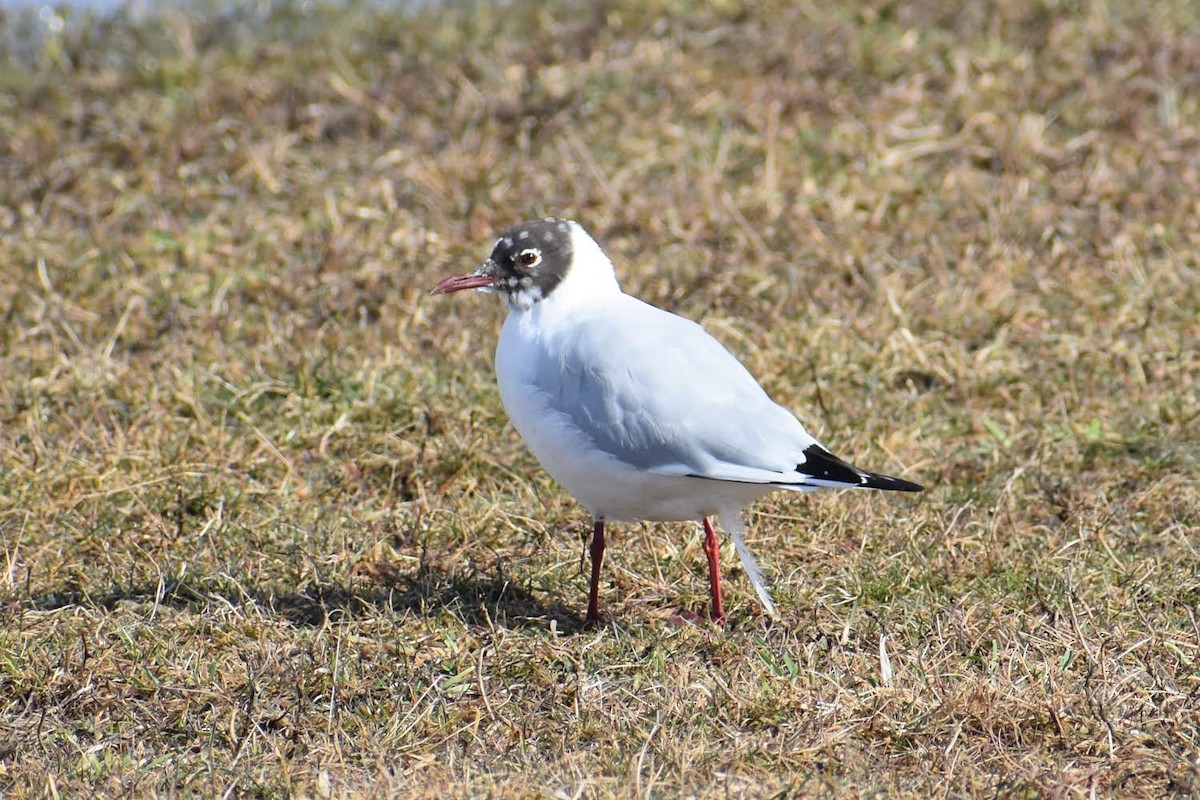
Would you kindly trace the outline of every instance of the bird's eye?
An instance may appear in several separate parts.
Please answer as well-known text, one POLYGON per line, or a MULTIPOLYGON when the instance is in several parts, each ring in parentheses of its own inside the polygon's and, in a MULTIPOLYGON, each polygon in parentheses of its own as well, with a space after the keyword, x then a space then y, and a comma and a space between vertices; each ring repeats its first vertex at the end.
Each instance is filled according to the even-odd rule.
POLYGON ((542 259, 541 253, 536 249, 530 248, 520 252, 517 257, 517 261, 521 266, 528 267, 536 266, 542 259))

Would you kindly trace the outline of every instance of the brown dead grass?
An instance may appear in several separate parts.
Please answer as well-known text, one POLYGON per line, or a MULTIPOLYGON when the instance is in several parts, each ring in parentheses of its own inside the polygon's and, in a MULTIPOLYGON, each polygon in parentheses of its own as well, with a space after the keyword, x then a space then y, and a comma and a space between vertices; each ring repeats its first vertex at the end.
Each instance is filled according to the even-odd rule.
POLYGON ((8 795, 598 796, 1162 797, 1200 794, 1199 465, 1200 21, 1192 4, 1005 3, 806 5, 517 4, 471 10, 278 12, 259 20, 171 11, 160 18, 74 27, 0 66, 0 778, 8 795), (784 622, 770 624, 735 571, 726 630, 667 625, 670 615, 705 604, 701 540, 688 526, 625 526, 617 532, 603 597, 613 624, 597 634, 579 629, 585 581, 577 566, 585 515, 541 472, 504 421, 489 363, 503 309, 486 298, 428 298, 434 280, 485 255, 495 230, 545 212, 577 217, 609 248, 629 292, 703 322, 840 454, 929 484, 919 499, 863 494, 773 498, 756 506, 752 542, 771 571, 784 622))

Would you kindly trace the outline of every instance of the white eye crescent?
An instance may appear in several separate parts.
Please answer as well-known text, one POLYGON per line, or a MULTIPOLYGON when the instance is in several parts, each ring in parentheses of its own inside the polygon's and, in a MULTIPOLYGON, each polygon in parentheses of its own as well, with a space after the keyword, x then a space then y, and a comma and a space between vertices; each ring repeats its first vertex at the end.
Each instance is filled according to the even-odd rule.
POLYGON ((523 250, 518 254, 516 259, 518 264, 525 267, 533 267, 540 263, 542 259, 541 252, 535 248, 529 248, 523 250))

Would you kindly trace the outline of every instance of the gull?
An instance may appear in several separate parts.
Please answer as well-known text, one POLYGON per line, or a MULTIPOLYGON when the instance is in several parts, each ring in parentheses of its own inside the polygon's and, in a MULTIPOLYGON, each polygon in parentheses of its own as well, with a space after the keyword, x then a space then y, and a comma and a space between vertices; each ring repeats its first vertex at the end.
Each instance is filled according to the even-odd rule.
POLYGON ((790 411, 773 402, 749 371, 698 324, 641 301, 621 291, 612 262, 582 226, 568 219, 549 217, 520 224, 500 234, 489 257, 474 272, 446 277, 434 286, 434 295, 474 289, 501 294, 510 309, 498 339, 494 370, 509 419, 543 467, 592 514, 591 576, 586 623, 600 624, 599 587, 607 522, 701 520, 708 563, 712 621, 724 622, 718 541, 711 518, 718 515, 767 614, 779 618, 759 565, 746 546, 742 512, 755 500, 776 490, 807 491, 825 488, 863 488, 910 492, 922 491, 920 484, 854 467, 822 446, 790 411))

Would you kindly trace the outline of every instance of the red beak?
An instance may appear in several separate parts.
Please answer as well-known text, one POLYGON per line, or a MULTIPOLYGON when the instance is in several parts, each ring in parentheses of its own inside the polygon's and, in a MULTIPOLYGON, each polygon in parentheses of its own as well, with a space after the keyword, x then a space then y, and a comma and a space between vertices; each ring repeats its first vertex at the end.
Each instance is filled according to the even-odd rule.
POLYGON ((497 276, 494 271, 494 265, 490 259, 478 269, 471 273, 449 276, 441 280, 432 290, 432 294, 452 293, 468 289, 481 288, 492 286, 497 280, 497 276))

